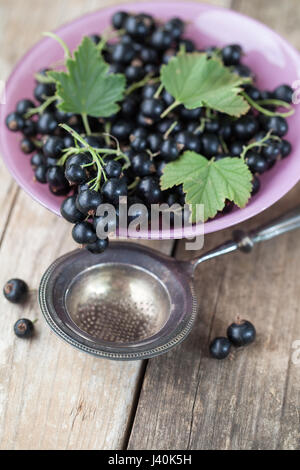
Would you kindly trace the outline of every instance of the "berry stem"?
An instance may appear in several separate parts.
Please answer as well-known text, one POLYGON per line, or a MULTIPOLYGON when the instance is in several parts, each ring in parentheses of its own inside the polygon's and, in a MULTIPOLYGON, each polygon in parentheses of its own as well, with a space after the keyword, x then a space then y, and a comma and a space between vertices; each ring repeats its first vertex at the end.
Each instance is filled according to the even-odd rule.
POLYGON ((160 117, 163 119, 165 117, 175 108, 181 104, 179 101, 175 100, 161 115, 160 117))
MULTIPOLYGON (((261 106, 256 102, 250 98, 246 92, 241 92, 241 96, 243 96, 254 109, 265 115, 270 117, 279 116, 285 118, 290 116, 294 114, 294 109, 289 109, 291 110, 285 113, 275 112, 266 109, 261 106)), ((291 106, 288 107, 291 108, 291 106)))
POLYGON ((86 113, 82 113, 81 115, 85 130, 87 135, 90 136, 92 132, 91 131, 90 125, 89 124, 88 117, 86 113))
POLYGON ((40 73, 36 73, 35 75, 35 79, 40 83, 42 83, 47 84, 56 83, 54 78, 47 76, 49 75, 44 75, 40 73))
POLYGON ((50 97, 44 97, 46 98, 44 102, 40 106, 33 108, 29 109, 29 111, 24 115, 25 119, 27 119, 31 117, 36 114, 42 114, 46 109, 49 106, 54 102, 58 100, 58 98, 57 96, 54 96, 50 97))
POLYGON ((242 160, 243 159, 244 160, 247 153, 250 149, 257 147, 261 148, 267 146, 266 141, 270 139, 276 140, 280 140, 277 136, 273 136, 272 134, 272 130, 268 132, 261 140, 253 142, 246 146, 243 146, 243 150, 240 156, 242 160))
POLYGON ((167 130, 164 135, 163 138, 164 139, 166 140, 169 136, 178 123, 178 121, 174 121, 167 130))
POLYGON ((66 59, 70 59, 71 57, 71 53, 66 43, 58 36, 54 33, 50 32, 45 32, 44 35, 45 36, 49 37, 57 41, 62 47, 65 53, 65 57, 66 59))
POLYGON ((164 87, 165 86, 161 83, 159 87, 154 95, 154 98, 157 99, 158 99, 164 87))
POLYGON ((127 96, 137 89, 143 87, 151 81, 151 83, 156 83, 160 81, 160 78, 158 77, 152 77, 152 73, 149 73, 141 80, 130 85, 125 92, 126 97, 127 96))

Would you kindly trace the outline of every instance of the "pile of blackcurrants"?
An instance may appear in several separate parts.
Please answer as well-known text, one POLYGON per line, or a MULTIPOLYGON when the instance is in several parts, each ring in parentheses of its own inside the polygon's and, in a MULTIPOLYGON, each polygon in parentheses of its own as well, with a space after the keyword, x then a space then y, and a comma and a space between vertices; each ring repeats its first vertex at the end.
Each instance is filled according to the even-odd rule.
MULTIPOLYGON (((176 203, 184 205, 185 195, 181 186, 165 191, 160 189, 160 179, 165 164, 175 160, 185 151, 191 150, 210 158, 221 159, 227 156, 240 157, 246 145, 261 141, 270 130, 276 139, 270 138, 261 146, 251 146, 245 157, 253 176, 252 196, 260 190, 259 176, 291 153, 291 144, 283 138, 289 129, 286 119, 281 116, 267 116, 252 107, 248 114, 237 119, 215 111, 202 108, 189 110, 181 105, 162 119, 160 114, 173 103, 173 97, 165 90, 158 94, 160 67, 168 62, 183 47, 187 53, 199 50, 193 41, 183 38, 184 24, 180 18, 174 18, 163 24, 155 21, 152 16, 145 14, 134 15, 119 11, 112 17, 112 24, 119 34, 117 43, 106 43, 103 53, 112 73, 123 73, 127 80, 127 92, 118 113, 108 119, 88 117, 91 135, 87 135, 81 116, 63 112, 57 108, 55 100, 47 106, 43 107, 46 100, 55 95, 55 85, 41 79, 47 71, 41 71, 34 91, 34 98, 40 105, 38 109, 32 99, 25 99, 17 103, 16 111, 7 116, 6 122, 10 131, 22 131, 21 149, 26 154, 32 154, 31 161, 35 180, 40 183, 48 183, 50 192, 59 196, 67 196, 61 207, 61 215, 74 225, 73 237, 76 242, 87 247, 90 252, 100 253, 108 246, 108 239, 100 240, 95 232, 99 219, 95 214, 97 208, 103 201, 118 206, 119 196, 129 196, 128 205, 139 202, 148 205, 165 202, 170 206, 176 203), (61 165, 62 150, 74 146, 74 137, 59 126, 64 122, 82 136, 91 147, 114 149, 118 144, 130 163, 126 165, 112 154, 105 156, 103 170, 104 174, 99 188, 92 185, 98 170, 94 164, 90 153, 81 152, 71 156, 61 165), (33 109, 40 110, 35 115, 33 109)), ((281 85, 273 91, 261 91, 251 83, 242 85, 253 103, 264 102, 268 110, 276 109, 276 99, 291 104, 293 91, 288 85, 281 85)), ((243 51, 239 45, 229 45, 220 50, 213 47, 204 51, 211 56, 218 55, 226 66, 242 77, 254 78, 253 72, 241 62, 243 51)), ((90 38, 97 44, 102 39, 94 33, 90 38)), ((232 211, 233 203, 227 202, 224 212, 232 211)))

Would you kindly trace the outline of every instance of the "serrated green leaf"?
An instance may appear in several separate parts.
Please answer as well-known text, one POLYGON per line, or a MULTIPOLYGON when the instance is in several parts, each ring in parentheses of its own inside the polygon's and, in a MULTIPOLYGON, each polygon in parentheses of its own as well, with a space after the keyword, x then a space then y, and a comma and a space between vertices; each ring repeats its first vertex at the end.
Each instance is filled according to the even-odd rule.
POLYGON ((188 109, 192 109, 203 106, 237 117, 244 114, 249 110, 250 106, 239 93, 243 90, 239 87, 243 82, 243 78, 232 72, 217 59, 208 59, 207 55, 202 53, 179 53, 176 57, 172 58, 167 65, 164 65, 161 70, 161 82, 169 93, 175 98, 175 103, 182 104, 188 109))
POLYGON ((96 46, 90 38, 85 37, 82 42, 74 53, 74 58, 67 58, 66 65, 67 72, 52 71, 47 74, 56 80, 57 94, 61 101, 58 106, 62 111, 87 115, 94 117, 108 117, 116 113, 119 108, 116 102, 122 100, 125 88, 126 82, 124 75, 120 74, 108 74, 109 66, 102 58, 96 46))
POLYGON ((161 186, 163 190, 169 189, 176 185, 183 184, 183 189, 186 194, 186 202, 192 205, 192 222, 197 222, 196 213, 196 204, 204 204, 204 221, 214 217, 217 213, 223 209, 227 199, 234 202, 238 207, 244 207, 250 198, 252 186, 252 175, 248 168, 247 164, 241 159, 236 157, 227 157, 216 161, 207 159, 203 156, 194 152, 188 151, 183 154, 177 161, 169 163, 165 166, 161 180, 161 186))

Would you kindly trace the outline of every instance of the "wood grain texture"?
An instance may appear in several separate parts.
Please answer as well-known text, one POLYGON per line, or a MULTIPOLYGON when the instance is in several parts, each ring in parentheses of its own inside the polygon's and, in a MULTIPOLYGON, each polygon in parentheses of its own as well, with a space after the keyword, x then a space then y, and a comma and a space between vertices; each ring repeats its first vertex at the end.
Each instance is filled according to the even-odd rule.
MULTIPOLYGON (((135 406, 135 395, 144 366, 142 362, 122 363, 106 361, 86 355, 65 344, 52 333, 42 318, 38 307, 36 290, 31 293, 29 302, 23 307, 11 305, 1 296, 0 303, 0 449, 118 449, 124 446, 132 410, 135 406), (12 330, 14 322, 21 317, 38 318, 36 337, 29 342, 16 339, 12 330)), ((1 208, 0 219, 1 261, 0 286, 8 279, 17 276, 26 280, 32 288, 37 288, 42 274, 50 263, 60 255, 75 248, 70 236, 70 225, 39 206, 17 188, 0 162, 0 200, 1 208)), ((51 6, 44 0, 13 0, 9 2, 1 0, 0 8, 1 80, 7 76, 12 66, 41 35, 43 31, 52 29, 86 12, 113 3, 108 1, 94 1, 84 2, 80 0, 52 0, 51 6), (30 19, 27 13, 30 5, 30 19)), ((173 242, 150 242, 154 247, 167 253, 171 250, 173 242)))
MULTIPOLYGON (((250 256, 236 254, 214 260, 200 267, 196 277, 196 288, 199 299, 199 316, 191 336, 179 347, 164 356, 149 361, 147 368, 128 449, 300 449, 300 367, 291 362, 293 341, 300 339, 299 286, 300 241, 298 231, 258 246, 250 256), (214 361, 208 357, 208 344, 213 337, 225 334, 227 326, 238 316, 252 320, 257 327, 258 335, 256 344, 242 350, 235 350, 231 359, 223 362, 214 361)), ((275 28, 296 46, 300 47, 298 29, 300 13, 297 0, 277 1, 236 1, 232 2, 234 8, 251 15, 275 28)), ((246 230, 268 220, 299 203, 300 189, 299 185, 290 194, 265 213, 239 226, 246 230)), ((205 249, 211 248, 230 238, 230 230, 206 236, 205 249)), ((196 255, 184 251, 184 241, 178 251, 178 257, 185 258, 196 255)))

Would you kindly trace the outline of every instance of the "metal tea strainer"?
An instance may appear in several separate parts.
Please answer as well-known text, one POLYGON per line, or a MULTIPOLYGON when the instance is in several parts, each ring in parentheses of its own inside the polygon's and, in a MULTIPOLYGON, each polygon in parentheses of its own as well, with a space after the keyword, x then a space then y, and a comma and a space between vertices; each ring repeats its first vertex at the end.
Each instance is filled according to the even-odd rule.
POLYGON ((197 303, 193 286, 193 276, 198 265, 209 259, 238 250, 249 253, 255 244, 300 227, 300 207, 263 227, 248 233, 233 231, 233 239, 191 261, 179 261, 137 244, 122 242, 113 242, 106 252, 100 255, 93 255, 84 250, 76 250, 58 259, 48 268, 41 281, 39 292, 40 307, 51 328, 62 338, 79 349, 103 358, 118 360, 133 360, 149 358, 165 352, 180 343, 190 332, 197 313, 197 303))

